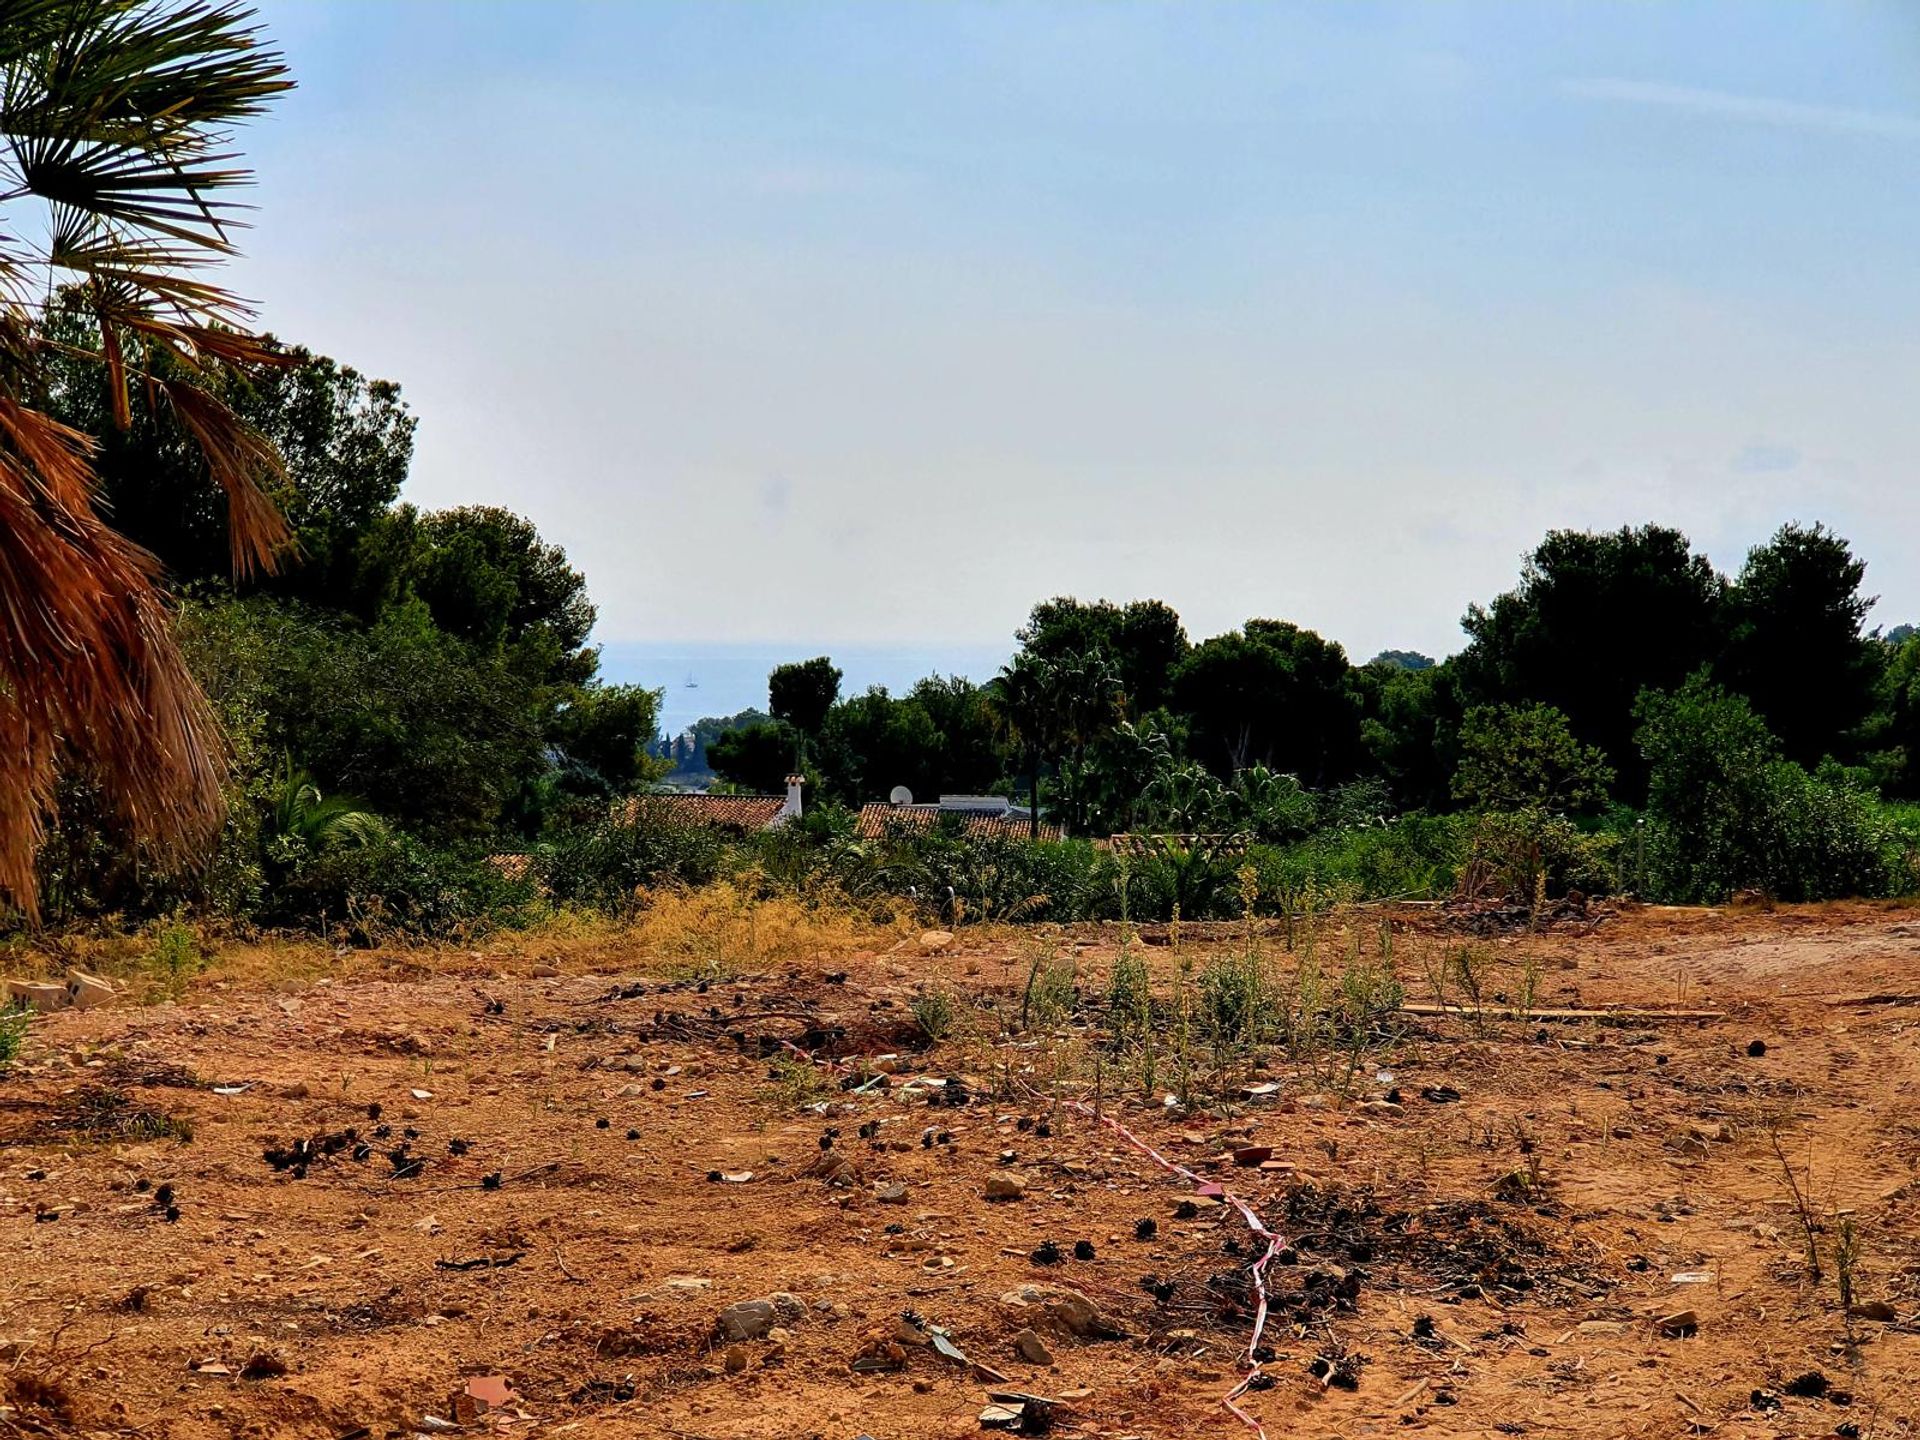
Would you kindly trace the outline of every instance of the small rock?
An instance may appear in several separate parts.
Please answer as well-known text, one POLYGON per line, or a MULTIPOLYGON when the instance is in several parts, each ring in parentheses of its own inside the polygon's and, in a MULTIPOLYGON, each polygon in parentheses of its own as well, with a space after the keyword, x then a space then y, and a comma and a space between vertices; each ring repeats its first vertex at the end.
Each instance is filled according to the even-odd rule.
POLYGON ((1857 1303, 1850 1308, 1849 1313, 1853 1318, 1882 1323, 1896 1323, 1898 1319, 1898 1312, 1892 1304, 1882 1299, 1857 1303))
POLYGON ((706 1278, 680 1275, 668 1277, 664 1282, 665 1288, 678 1294, 689 1295, 700 1293, 711 1289, 712 1281, 706 1278))
POLYGON ((113 988, 107 981, 77 970, 69 970, 66 979, 66 986, 70 1002, 75 1008, 84 1009, 112 1000, 114 993, 113 988))
POLYGON ((919 947, 923 953, 933 954, 943 951, 953 944, 955 937, 951 932, 934 930, 925 932, 919 938, 919 947))
POLYGON ((1653 1323, 1657 1334, 1671 1338, 1684 1338, 1698 1332, 1699 1320, 1696 1310, 1686 1309, 1659 1318, 1653 1323))
POLYGON ((529 974, 534 978, 557 978, 561 973, 558 967, 550 963, 539 963, 530 968, 529 974))
POLYGON ((908 1198, 908 1189, 904 1183, 895 1182, 878 1186, 875 1191, 875 1200, 881 1204, 904 1205, 908 1198))
POLYGON ((1007 1171, 988 1176, 983 1193, 986 1200, 998 1202, 1018 1200, 1025 1197, 1025 1181, 1020 1177, 1007 1171))
POLYGON ((1054 1357, 1038 1333, 1029 1328, 1018 1333, 1014 1339, 1014 1347, 1021 1358, 1031 1364, 1038 1365, 1051 1365, 1054 1357))
POLYGON ((773 1302, 764 1298, 737 1302, 719 1313, 717 1325, 723 1337, 731 1341, 745 1341, 763 1338, 775 1325, 776 1313, 773 1302))
POLYGON ((790 1292, 774 1292, 768 1299, 772 1306, 778 1320, 784 1324, 796 1324, 805 1318, 808 1312, 806 1303, 790 1292))
POLYGON ((749 1360, 748 1354, 744 1346, 736 1344, 729 1347, 725 1353, 723 1362, 726 1372, 730 1374, 741 1374, 747 1369, 749 1360))
POLYGON ((1580 1335, 1602 1337, 1623 1335, 1627 1328, 1624 1321, 1590 1320, 1581 1323, 1576 1327, 1580 1335))
POLYGON ((38 1012, 45 1013, 63 1008, 69 1004, 71 998, 66 986, 49 982, 7 980, 0 985, 9 1001, 26 1006, 38 1012))

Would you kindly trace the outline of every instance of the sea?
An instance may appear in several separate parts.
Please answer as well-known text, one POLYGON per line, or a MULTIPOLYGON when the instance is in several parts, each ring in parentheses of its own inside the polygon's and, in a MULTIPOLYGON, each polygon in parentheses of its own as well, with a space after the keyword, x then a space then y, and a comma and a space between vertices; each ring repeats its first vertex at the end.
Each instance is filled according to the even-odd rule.
POLYGON ((732 715, 749 708, 767 708, 767 675, 774 666, 826 654, 843 670, 842 697, 863 693, 877 684, 898 695, 927 675, 958 675, 982 684, 998 672, 1011 656, 1011 645, 900 647, 804 645, 605 642, 601 649, 601 676, 611 683, 638 683, 664 692, 659 726, 665 736, 679 735, 700 718, 732 715))

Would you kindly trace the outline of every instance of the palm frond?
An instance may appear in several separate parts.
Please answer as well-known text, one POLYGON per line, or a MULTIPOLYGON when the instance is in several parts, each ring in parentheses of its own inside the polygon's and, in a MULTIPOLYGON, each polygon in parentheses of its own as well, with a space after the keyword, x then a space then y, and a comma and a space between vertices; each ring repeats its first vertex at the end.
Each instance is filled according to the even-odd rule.
POLYGON ((56 777, 68 765, 93 773, 138 842, 160 858, 183 859, 207 845, 220 823, 225 752, 210 709, 176 646, 155 560, 108 526, 96 509, 93 442, 33 409, 21 398, 42 393, 48 357, 76 350, 51 336, 40 305, 51 292, 79 293, 99 325, 99 349, 78 352, 103 370, 115 423, 130 424, 130 386, 169 408, 202 450, 227 499, 236 573, 271 567, 290 541, 268 492, 283 476, 274 448, 215 397, 216 372, 274 361, 275 346, 240 329, 248 309, 203 274, 230 251, 235 206, 223 196, 251 178, 230 151, 230 129, 291 85, 278 55, 262 46, 249 9, 228 0, 0 0, 0 204, 31 198, 45 203, 47 244, 30 245, 14 225, 0 227, 0 890, 30 915, 36 910, 35 857, 53 810, 56 777))
POLYGON ((182 425, 195 440, 228 502, 228 528, 233 570, 237 577, 275 569, 281 555, 293 544, 292 532, 262 482, 284 483, 284 462, 272 443, 206 390, 182 381, 158 380, 156 384, 182 425))
POLYGON ((102 523, 92 509, 89 441, 8 399, 0 401, 0 786, 0 887, 31 915, 35 908, 34 859, 52 811, 55 780, 64 761, 111 780, 107 792, 132 835, 162 854, 176 857, 211 838, 220 821, 223 749, 210 708, 178 654, 151 558, 102 523))

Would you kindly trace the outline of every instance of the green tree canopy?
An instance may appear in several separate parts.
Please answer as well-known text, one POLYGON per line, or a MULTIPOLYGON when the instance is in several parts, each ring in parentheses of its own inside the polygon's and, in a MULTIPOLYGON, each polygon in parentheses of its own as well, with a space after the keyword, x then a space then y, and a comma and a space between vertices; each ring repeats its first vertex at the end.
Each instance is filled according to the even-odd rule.
POLYGON ((1069 597, 1059 597, 1037 604, 1016 636, 1026 653, 1043 662, 1057 664, 1098 653, 1114 666, 1128 714, 1136 717, 1167 703, 1173 671, 1191 647, 1177 612, 1159 600, 1140 600, 1121 605, 1105 600, 1085 602, 1069 597))
POLYGON ((839 698, 842 673, 825 655, 805 661, 776 666, 768 675, 769 710, 773 717, 789 724, 802 736, 810 740, 819 737, 829 711, 839 698))
POLYGON ((1752 549, 1728 596, 1728 635, 1718 675, 1732 690, 1746 696, 1790 758, 1811 766, 1827 755, 1845 756, 1872 708, 1882 668, 1882 648, 1861 632, 1864 617, 1875 601, 1861 592, 1866 565, 1853 555, 1847 542, 1821 525, 1786 524, 1764 545, 1752 549))
POLYGON ((1466 712, 1459 734, 1460 760, 1452 783, 1454 797, 1473 809, 1504 811, 1539 809, 1558 814, 1592 813, 1604 806, 1615 774, 1600 750, 1575 738, 1565 715, 1549 705, 1477 706, 1466 712))
POLYGON ((796 737, 791 727, 779 720, 721 732, 712 736, 707 743, 707 758, 712 771, 724 781, 741 790, 756 794, 773 794, 783 791, 786 776, 792 772, 796 737))
POLYGON ((1308 785, 1326 785, 1350 775, 1359 755, 1361 710, 1343 647, 1290 622, 1251 619, 1242 630, 1215 637, 1195 648, 1174 672, 1173 695, 1176 707, 1191 717, 1194 752, 1218 773, 1231 774, 1257 763, 1295 775, 1308 785))
POLYGON ((1576 736, 1602 749, 1630 796, 1644 787, 1645 766, 1633 743, 1635 699, 1642 689, 1670 690, 1719 653, 1726 583, 1678 530, 1653 525, 1607 533, 1555 530, 1526 558, 1518 586, 1484 607, 1472 606, 1462 623, 1471 641, 1456 661, 1463 695, 1472 703, 1544 703, 1564 712, 1576 736))

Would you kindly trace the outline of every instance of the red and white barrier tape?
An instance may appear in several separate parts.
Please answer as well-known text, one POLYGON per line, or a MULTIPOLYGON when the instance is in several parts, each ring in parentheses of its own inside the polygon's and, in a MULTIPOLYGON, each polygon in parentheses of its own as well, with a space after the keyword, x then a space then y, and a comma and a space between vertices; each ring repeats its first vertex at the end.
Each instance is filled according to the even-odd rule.
POLYGON ((1266 1271, 1286 1242, 1280 1235, 1268 1229, 1244 1199, 1165 1157, 1123 1125, 1083 1101, 1061 1101, 1064 1108, 1091 1119, 1108 1128, 1163 1169, 1190 1182, 1234 1208, 1257 1238, 1266 1241, 1266 1249, 1250 1270, 1257 1301, 1254 1323, 1244 1358, 1247 1373, 1220 1403, 1261 1440, 1267 1440, 1263 1425, 1237 1403, 1264 1371, 1258 1357, 1269 1312, 1269 1300, 1266 1282, 1266 1271))
MULTIPOLYGON (((1059 1102, 1063 1107, 1103 1125, 1167 1172, 1186 1180, 1235 1209, 1254 1236, 1266 1242, 1266 1249, 1250 1270, 1257 1303, 1252 1330, 1243 1361, 1246 1371, 1239 1383, 1220 1400, 1225 1409, 1262 1440, 1268 1440, 1262 1424, 1237 1403, 1264 1372, 1258 1357, 1269 1313, 1269 1299, 1265 1274, 1285 1242, 1282 1236, 1268 1229, 1244 1199, 1165 1157, 1116 1120, 1082 1101, 1067 1100, 1059 1102)), ((836 1073, 843 1068, 835 1061, 819 1058, 792 1042, 781 1040, 782 1046, 810 1063, 822 1065, 836 1073)), ((1023 1085, 1033 1097, 1046 1102, 1047 1097, 1023 1085)))

